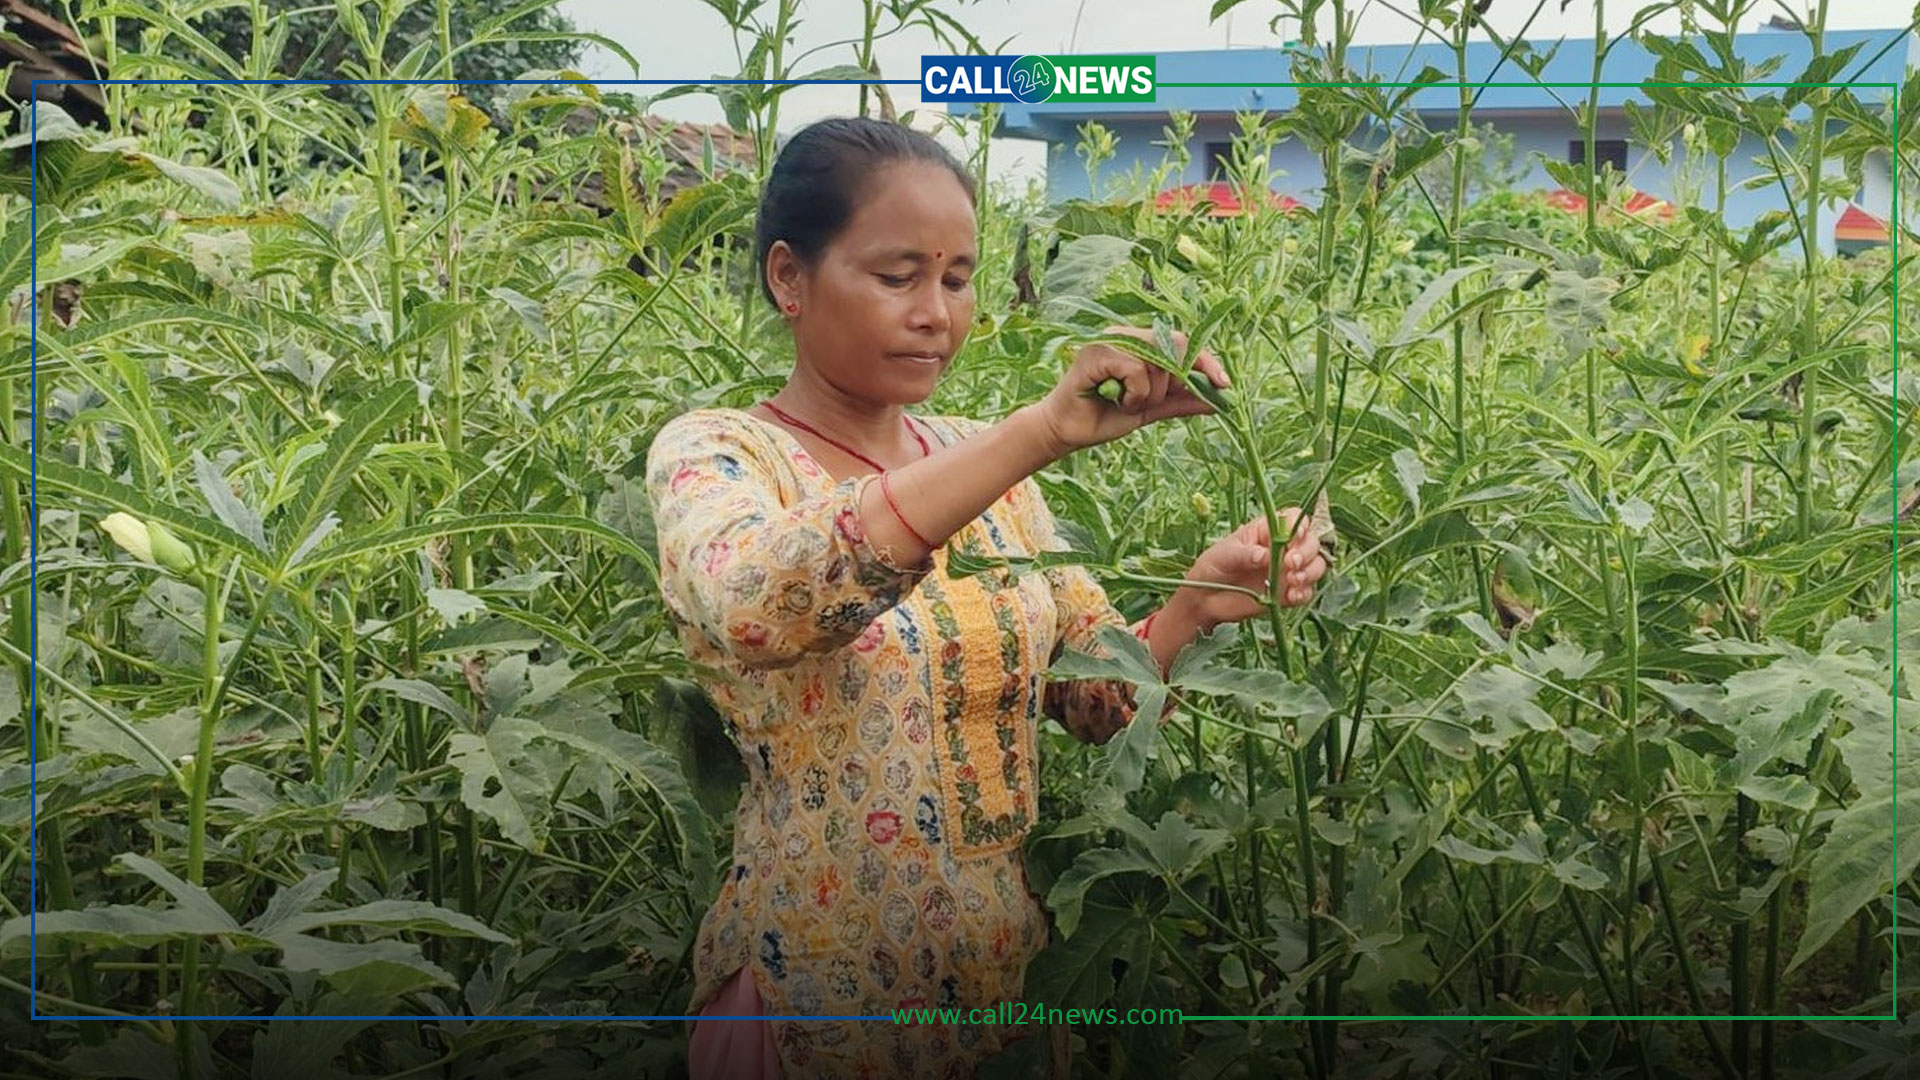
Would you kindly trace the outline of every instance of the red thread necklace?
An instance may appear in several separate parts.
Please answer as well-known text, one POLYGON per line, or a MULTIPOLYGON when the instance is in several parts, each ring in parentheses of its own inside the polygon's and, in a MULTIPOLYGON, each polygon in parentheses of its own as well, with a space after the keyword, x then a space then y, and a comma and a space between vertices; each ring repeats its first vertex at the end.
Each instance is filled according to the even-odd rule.
MULTIPOLYGON (((790 425, 810 433, 882 473, 887 471, 885 466, 780 409, 770 401, 762 401, 763 405, 777 418, 790 425)), ((902 417, 903 423, 922 448, 923 456, 930 456, 931 450, 927 441, 903 413, 902 417)))

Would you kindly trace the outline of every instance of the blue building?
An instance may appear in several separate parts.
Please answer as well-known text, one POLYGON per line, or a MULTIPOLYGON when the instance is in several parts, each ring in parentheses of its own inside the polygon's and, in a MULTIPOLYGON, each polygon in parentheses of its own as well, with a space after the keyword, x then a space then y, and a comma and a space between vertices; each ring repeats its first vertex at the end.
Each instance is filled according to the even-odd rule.
MULTIPOLYGON (((1233 49, 1159 53, 1155 103, 1006 103, 997 135, 1048 142, 1047 194, 1055 200, 1093 195, 1083 163, 1073 150, 1082 124, 1097 121, 1117 139, 1115 156, 1096 173, 1105 198, 1108 184, 1135 172, 1148 175, 1163 161, 1167 122, 1174 111, 1192 113, 1195 123, 1187 168, 1166 186, 1200 184, 1220 178, 1220 161, 1238 128, 1236 113, 1293 109, 1299 99, 1293 87, 1281 85, 1292 78, 1289 55, 1278 49, 1233 49), (1184 86, 1180 83, 1223 83, 1227 86, 1184 86)), ((1500 67, 1500 48, 1489 41, 1469 45, 1466 81, 1502 83, 1481 91, 1471 119, 1512 138, 1520 188, 1558 189, 1540 159, 1581 163, 1586 148, 1572 106, 1584 104, 1592 81, 1593 39, 1565 39, 1535 78, 1510 60, 1500 67)), ((1626 104, 1651 105, 1638 85, 1653 78, 1656 57, 1635 42, 1622 39, 1606 55, 1600 90, 1595 156, 1624 172, 1628 186, 1660 200, 1683 201, 1688 186, 1706 185, 1699 203, 1711 200, 1711 172, 1697 158, 1690 166, 1677 144, 1668 164, 1632 140, 1626 104)), ((1920 63, 1920 36, 1892 28, 1828 32, 1824 37, 1829 55, 1859 44, 1848 65, 1826 81, 1857 84, 1856 96, 1877 106, 1892 100, 1891 88, 1920 63)), ((1456 60, 1449 45, 1430 44, 1350 47, 1349 63, 1363 78, 1409 82, 1428 65, 1451 74, 1456 60)), ((1742 227, 1766 210, 1785 207, 1778 184, 1744 188, 1740 182, 1759 173, 1768 151, 1761 141, 1748 136, 1728 159, 1727 224, 1742 227)), ((1811 43, 1799 32, 1764 30, 1735 36, 1736 49, 1750 63, 1778 57, 1768 81, 1793 82, 1809 67, 1811 43)), ((1279 143, 1270 159, 1274 190, 1308 204, 1317 203, 1322 181, 1318 157, 1297 138, 1279 143)), ((1890 153, 1870 156, 1848 220, 1857 238, 1863 210, 1882 221, 1892 217, 1894 169, 1890 153)), ((1405 105, 1431 129, 1452 129, 1458 111, 1458 90, 1450 87, 1421 90, 1405 105)), ((1835 250, 1834 224, 1851 208, 1836 202, 1823 216, 1822 247, 1835 250)), ((956 115, 975 114, 976 107, 954 105, 956 115)), ((1539 54, 1554 50, 1553 42, 1534 45, 1539 54)), ((1920 216, 1905 207, 1908 223, 1920 216)))

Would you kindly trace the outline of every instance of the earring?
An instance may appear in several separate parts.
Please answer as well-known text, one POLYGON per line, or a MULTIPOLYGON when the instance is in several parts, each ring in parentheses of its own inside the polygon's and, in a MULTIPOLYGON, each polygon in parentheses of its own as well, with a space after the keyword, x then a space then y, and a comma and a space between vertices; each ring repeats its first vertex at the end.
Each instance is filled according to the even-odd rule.
POLYGON ((783 306, 786 313, 790 315, 798 314, 799 306, 795 301, 789 301, 783 306))

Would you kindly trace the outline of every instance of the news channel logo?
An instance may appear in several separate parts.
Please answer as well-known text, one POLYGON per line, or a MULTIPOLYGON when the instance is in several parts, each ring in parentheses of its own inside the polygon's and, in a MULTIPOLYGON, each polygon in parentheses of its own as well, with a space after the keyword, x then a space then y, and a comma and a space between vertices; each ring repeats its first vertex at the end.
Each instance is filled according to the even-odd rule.
POLYGON ((1015 102, 1026 104, 1088 102, 1155 102, 1157 64, 1154 55, 1050 55, 1028 54, 1019 56, 989 56, 923 55, 921 87, 923 101, 960 103, 1015 102))

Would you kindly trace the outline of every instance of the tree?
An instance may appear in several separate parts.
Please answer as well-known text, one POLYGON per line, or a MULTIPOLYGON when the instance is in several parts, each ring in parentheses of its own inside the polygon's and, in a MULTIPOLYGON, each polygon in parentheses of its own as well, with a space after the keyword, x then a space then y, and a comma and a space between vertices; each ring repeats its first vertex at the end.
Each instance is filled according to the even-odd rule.
MULTIPOLYGON (((190 25, 234 60, 249 64, 256 46, 279 50, 266 64, 271 75, 292 78, 349 78, 360 55, 334 4, 311 0, 258 0, 257 9, 267 16, 266 25, 256 29, 253 4, 223 6, 190 20, 190 25)), ((522 15, 489 40, 461 50, 454 59, 452 77, 460 79, 514 79, 532 70, 556 70, 575 67, 585 37, 577 34, 570 20, 549 5, 522 15)), ((382 55, 386 65, 394 65, 424 41, 431 56, 441 56, 441 6, 445 3, 447 18, 446 36, 458 50, 481 26, 524 5, 525 0, 390 0, 384 5, 358 3, 369 25, 378 27, 380 7, 397 9, 382 55)), ((124 16, 117 24, 121 48, 139 51, 144 23, 124 16)), ((198 60, 178 36, 168 34, 161 51, 191 64, 198 60)), ((360 101, 348 88, 333 88, 328 93, 343 101, 360 101)), ((436 63, 421 73, 423 77, 444 73, 436 63)))

